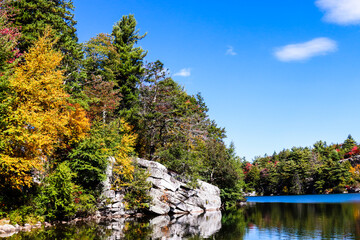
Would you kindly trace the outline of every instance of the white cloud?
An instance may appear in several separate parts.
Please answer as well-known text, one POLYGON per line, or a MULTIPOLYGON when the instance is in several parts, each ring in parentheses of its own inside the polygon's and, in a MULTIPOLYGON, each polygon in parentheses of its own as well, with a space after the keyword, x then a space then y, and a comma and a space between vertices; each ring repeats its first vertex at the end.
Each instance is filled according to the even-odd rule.
POLYGON ((182 69, 178 72, 174 74, 174 76, 189 77, 191 74, 191 69, 189 68, 185 68, 183 69, 182 69))
POLYGON ((337 50, 337 44, 335 41, 328 38, 316 38, 307 42, 295 44, 291 44, 281 47, 276 50, 274 54, 277 59, 284 62, 304 60, 308 59, 315 56, 324 55, 337 50))
POLYGON ((234 50, 233 46, 228 46, 228 48, 225 54, 227 55, 231 55, 234 56, 238 54, 234 51, 234 50))
POLYGON ((316 4, 319 8, 325 12, 324 20, 326 21, 343 25, 356 24, 360 24, 360 0, 316 0, 316 4))

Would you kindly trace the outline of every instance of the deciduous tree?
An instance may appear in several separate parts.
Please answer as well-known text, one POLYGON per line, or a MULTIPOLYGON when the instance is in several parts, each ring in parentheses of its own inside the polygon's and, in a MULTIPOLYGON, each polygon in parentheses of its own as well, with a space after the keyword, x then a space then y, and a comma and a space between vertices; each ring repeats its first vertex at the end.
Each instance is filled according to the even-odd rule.
POLYGON ((32 183, 31 174, 31 170, 38 169, 51 158, 52 154, 56 148, 63 148, 67 145, 75 142, 84 137, 89 128, 89 124, 88 120, 85 116, 85 112, 79 105, 71 106, 67 100, 70 96, 63 90, 63 82, 64 78, 63 73, 58 67, 62 59, 61 53, 53 50, 54 43, 50 35, 50 30, 46 30, 44 36, 40 38, 32 48, 24 56, 26 61, 21 65, 16 67, 13 75, 9 80, 9 85, 15 97, 11 102, 9 114, 6 118, 7 125, 1 130, 0 137, 3 141, 3 150, 1 153, 1 173, 6 176, 1 183, 2 187, 6 185, 15 188, 21 188, 21 186, 28 186, 32 183))

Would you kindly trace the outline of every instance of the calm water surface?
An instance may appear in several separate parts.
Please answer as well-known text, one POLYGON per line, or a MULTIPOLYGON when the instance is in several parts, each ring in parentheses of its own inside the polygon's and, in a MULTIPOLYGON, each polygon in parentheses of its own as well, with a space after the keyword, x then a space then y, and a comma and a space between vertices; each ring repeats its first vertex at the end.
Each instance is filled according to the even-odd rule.
POLYGON ((236 210, 225 212, 211 212, 196 216, 192 215, 180 216, 162 216, 145 219, 119 219, 107 222, 95 222, 70 226, 58 226, 47 230, 41 229, 34 232, 17 234, 5 239, 115 239, 224 239, 228 240, 247 239, 259 239, 263 240, 272 239, 360 239, 360 194, 340 194, 338 195, 309 195, 299 196, 253 197, 248 199, 248 205, 236 210))

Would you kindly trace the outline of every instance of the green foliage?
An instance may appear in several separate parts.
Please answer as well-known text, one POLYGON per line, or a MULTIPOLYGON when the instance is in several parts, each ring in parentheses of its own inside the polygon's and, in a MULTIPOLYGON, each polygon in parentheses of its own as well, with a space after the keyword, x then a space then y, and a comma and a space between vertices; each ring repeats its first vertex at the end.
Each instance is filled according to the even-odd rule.
POLYGON ((59 164, 55 170, 46 178, 43 186, 39 195, 39 199, 40 207, 44 212, 42 213, 47 219, 54 220, 58 219, 59 220, 72 218, 76 214, 75 194, 77 191, 77 187, 72 181, 72 179, 75 175, 71 170, 68 162, 64 162, 59 164))
POLYGON ((77 78, 77 71, 82 55, 80 46, 77 42, 76 30, 75 26, 76 24, 73 13, 74 8, 72 0, 59 0, 55 1, 41 0, 17 0, 15 1, 7 1, 6 8, 12 13, 10 20, 14 21, 14 25, 21 28, 21 37, 18 43, 18 46, 21 52, 27 52, 32 45, 45 30, 47 26, 51 26, 57 39, 58 39, 55 49, 59 50, 63 53, 64 57, 62 65, 66 70, 67 81, 71 81, 77 78))
POLYGON ((5 152, 5 143, 12 144, 12 153, 16 153, 23 158, 15 158, 11 155, 0 155, 0 164, 5 170, 1 173, 0 184, 5 185, 4 181, 16 180, 17 191, 3 187, 1 201, 8 203, 16 199, 20 200, 1 208, 0 215, 10 215, 14 222, 35 221, 40 215, 49 220, 71 219, 75 216, 86 216, 96 211, 96 201, 102 190, 101 182, 105 179, 105 171, 110 157, 116 158, 113 170, 113 188, 125 192, 126 208, 141 210, 147 208, 151 199, 148 195, 150 184, 146 182, 147 173, 134 165, 130 157, 135 155, 152 160, 158 160, 168 167, 181 173, 190 181, 192 187, 198 178, 220 186, 222 200, 232 204, 240 199, 243 186, 243 176, 240 159, 235 156, 234 147, 227 148, 224 143, 225 131, 207 116, 208 109, 201 95, 189 95, 181 86, 168 76, 168 72, 160 61, 149 63, 145 68, 143 62, 147 52, 135 45, 147 34, 140 35, 134 15, 123 16, 114 26, 111 34, 100 34, 83 45, 83 54, 77 42, 72 0, 51 1, 41 0, 25 0, 9 1, 5 0, 0 3, 0 120, 0 130, 6 130, 8 117, 14 115, 17 120, 15 131, 20 136, 26 133, 26 138, 21 139, 22 145, 13 140, 17 135, 2 131, 0 142, 0 153, 5 152), (31 49, 40 49, 42 44, 32 45, 45 30, 46 36, 51 35, 46 29, 50 24, 56 40, 42 52, 49 53, 56 49, 56 58, 41 60, 41 55, 31 49), (13 81, 9 82, 7 76, 12 75, 18 54, 17 48, 31 56, 33 69, 40 74, 38 78, 27 69, 10 77, 13 81), (63 119, 55 114, 44 117, 38 114, 45 109, 53 111, 54 96, 63 100, 60 104, 59 111, 67 118, 60 127, 55 123, 63 119), (9 86, 15 90, 24 92, 25 99, 36 103, 20 109, 10 96, 16 95, 11 92, 9 86), (44 69, 56 72, 57 87, 68 92, 56 92, 54 86, 37 81, 32 85, 27 83, 31 80, 53 80, 43 74, 44 69), (39 89, 46 89, 55 94, 41 94, 49 104, 44 106, 37 103, 39 89), (39 130, 46 128, 52 133, 50 138, 39 130), (16 28, 11 25, 9 19, 13 21, 15 26, 21 26, 21 36, 16 28), (35 174, 41 183, 32 184, 35 174), (88 116, 91 121, 91 131, 89 132, 88 116), (31 207, 35 210, 33 215, 28 212, 31 207), (10 28, 10 34, 1 31, 10 28), (27 178, 20 178, 22 173, 27 178))
POLYGON ((211 141, 207 141, 203 153, 203 163, 204 167, 201 172, 204 180, 215 185, 219 187, 221 191, 221 197, 223 204, 226 204, 226 207, 236 204, 237 201, 242 200, 242 190, 244 186, 243 179, 242 162, 241 164, 240 158, 235 155, 235 149, 232 143, 228 149, 222 142, 215 141, 217 140, 213 140, 211 141))
POLYGON ((198 153, 193 151, 188 151, 184 143, 174 143, 170 148, 160 151, 158 156, 162 159, 162 163, 166 165, 169 169, 175 171, 191 181, 190 186, 195 186, 194 181, 200 177, 200 172, 202 168, 202 162, 198 155, 198 153))
POLYGON ((315 182, 315 186, 316 190, 320 193, 329 192, 341 193, 345 190, 345 185, 349 182, 351 174, 349 171, 350 167, 348 165, 344 164, 340 164, 339 162, 335 162, 330 160, 331 161, 326 161, 324 165, 320 168, 318 170, 317 177, 317 181, 315 182))
POLYGON ((343 149, 347 152, 351 151, 352 148, 356 145, 356 141, 353 139, 351 135, 348 135, 347 139, 344 142, 342 146, 342 150, 343 149))
POLYGON ((103 138, 101 133, 99 133, 99 129, 93 129, 89 137, 80 142, 72 151, 69 155, 70 159, 70 166, 72 170, 76 173, 74 180, 76 183, 84 188, 92 191, 101 190, 101 186, 100 184, 105 178, 105 171, 108 164, 107 160, 109 153, 106 149, 104 138, 103 138))
POLYGON ((235 154, 233 145, 228 148, 224 145, 225 130, 218 127, 215 122, 210 120, 207 114, 208 109, 201 95, 192 96, 187 94, 181 86, 168 76, 166 70, 160 60, 147 65, 145 75, 140 86, 140 95, 141 105, 139 131, 138 151, 141 157, 153 160, 158 160, 170 169, 182 174, 189 180, 189 186, 195 187, 196 183, 196 179, 200 178, 217 186, 221 189, 221 197, 224 202, 233 203, 241 199, 241 194, 243 186, 243 178, 240 159, 235 154))
MULTIPOLYGON (((20 55, 16 45, 20 36, 18 29, 14 27, 9 20, 8 11, 3 7, 8 1, 1 1, 0 4, 0 130, 3 131, 6 127, 8 123, 7 118, 10 113, 10 107, 14 97, 10 98, 7 96, 13 96, 14 94, 9 86, 8 78, 13 72, 14 67, 18 62, 20 55)), ((0 151, 3 150, 5 143, 2 138, 0 141, 0 151)))
POLYGON ((83 192, 79 191, 78 191, 74 193, 75 198, 74 200, 76 204, 76 216, 83 217, 91 216, 91 215, 95 214, 96 210, 98 209, 96 205, 97 204, 97 200, 94 195, 95 194, 87 194, 83 192))
POLYGON ((126 203, 126 209, 140 210, 147 209, 149 208, 149 204, 151 200, 151 198, 148 193, 151 187, 151 183, 150 183, 145 180, 149 177, 148 173, 144 170, 137 167, 136 167, 134 172, 133 175, 133 180, 127 183, 125 189, 124 188, 125 194, 124 199, 126 203))
POLYGON ((206 113, 207 109, 202 100, 201 95, 199 99, 186 93, 183 88, 172 79, 167 76, 163 67, 162 63, 158 61, 147 66, 147 74, 140 87, 141 110, 140 112, 138 149, 140 156, 149 159, 159 159, 159 155, 160 151, 165 151, 174 145, 175 149, 177 144, 182 144, 186 150, 190 151, 198 145, 202 141, 208 138, 208 132, 210 121, 206 113))
POLYGON ((43 222, 45 218, 37 214, 36 210, 34 213, 34 206, 24 205, 26 206, 21 206, 21 207, 11 212, 10 211, 9 217, 11 225, 12 224, 16 224, 23 225, 26 223, 31 224, 35 224, 40 221, 41 222, 43 222))
POLYGON ((295 147, 290 150, 283 150, 278 154, 274 153, 274 155, 256 159, 253 164, 247 163, 244 167, 246 173, 245 176, 246 190, 249 191, 255 189, 258 194, 263 194, 267 195, 274 194, 302 194, 323 193, 336 192, 341 193, 348 188, 355 187, 358 183, 351 176, 351 168, 355 171, 348 161, 342 162, 338 160, 358 154, 358 146, 350 134, 343 144, 337 144, 327 145, 326 142, 319 141, 314 144, 313 148, 297 148, 295 147))
POLYGON ((112 35, 114 38, 114 45, 119 55, 120 64, 118 64, 114 70, 115 74, 115 80, 120 92, 122 99, 120 106, 121 111, 123 116, 127 117, 127 120, 133 114, 134 108, 138 101, 138 91, 137 86, 140 82, 140 77, 144 71, 143 66, 143 60, 147 53, 139 47, 133 46, 140 40, 144 38, 146 34, 142 35, 139 35, 139 30, 136 30, 137 23, 134 16, 130 14, 127 16, 123 16, 121 20, 115 24, 112 31, 112 35))
MULTIPOLYGON (((85 75, 87 79, 99 78, 106 82, 114 84, 113 89, 109 89, 108 94, 111 92, 117 91, 121 97, 118 101, 119 105, 111 104, 116 107, 119 115, 132 125, 137 127, 139 109, 139 93, 138 86, 141 78, 144 72, 143 64, 143 60, 147 53, 139 47, 135 47, 139 40, 145 37, 146 34, 140 35, 136 27, 137 23, 133 15, 123 16, 114 26, 111 35, 105 34, 100 34, 86 43, 84 46, 85 58, 83 63, 85 75)), ((101 101, 105 100, 102 97, 101 101)))

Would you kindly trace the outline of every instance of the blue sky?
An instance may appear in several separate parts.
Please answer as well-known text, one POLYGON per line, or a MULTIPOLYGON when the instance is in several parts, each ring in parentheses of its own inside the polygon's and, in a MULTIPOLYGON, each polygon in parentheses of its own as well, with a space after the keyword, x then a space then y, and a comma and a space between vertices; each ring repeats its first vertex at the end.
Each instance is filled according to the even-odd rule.
POLYGON ((176 1, 166 0, 74 0, 79 41, 84 42, 99 33, 110 33, 114 24, 124 15, 134 14, 141 33, 149 33, 139 44, 143 49, 148 50, 147 61, 161 60, 170 71, 174 79, 180 83, 191 94, 201 92, 209 108, 209 116, 227 130, 227 143, 234 142, 238 155, 250 160, 255 156, 260 156, 296 146, 310 146, 318 140, 323 140, 330 144, 344 141, 349 133, 360 142, 360 113, 359 109, 360 69, 360 0, 276 0, 272 1, 258 0, 217 1, 189 0, 176 1))

